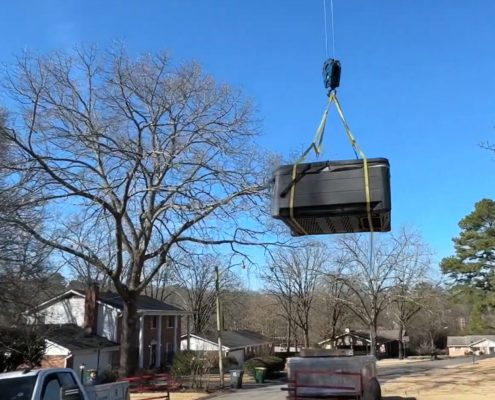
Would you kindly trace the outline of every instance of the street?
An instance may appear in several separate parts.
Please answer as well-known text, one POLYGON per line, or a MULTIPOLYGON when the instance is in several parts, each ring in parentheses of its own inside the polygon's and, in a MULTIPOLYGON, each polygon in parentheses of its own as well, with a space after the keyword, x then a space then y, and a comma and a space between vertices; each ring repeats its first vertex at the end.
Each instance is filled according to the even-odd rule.
MULTIPOLYGON (((383 384, 395 378, 408 375, 425 373, 429 370, 451 368, 460 365, 473 363, 473 357, 457 357, 442 360, 428 361, 420 361, 410 362, 406 361, 391 365, 386 365, 385 362, 378 363, 378 374, 380 383, 383 384)), ((243 389, 234 391, 216 397, 222 400, 248 400, 252 399, 267 400, 284 400, 288 393, 280 390, 287 385, 276 384, 268 386, 250 388, 247 386, 243 389)), ((383 397, 383 400, 398 400, 398 397, 383 397)), ((475 357, 475 362, 481 359, 489 358, 494 356, 475 357)))

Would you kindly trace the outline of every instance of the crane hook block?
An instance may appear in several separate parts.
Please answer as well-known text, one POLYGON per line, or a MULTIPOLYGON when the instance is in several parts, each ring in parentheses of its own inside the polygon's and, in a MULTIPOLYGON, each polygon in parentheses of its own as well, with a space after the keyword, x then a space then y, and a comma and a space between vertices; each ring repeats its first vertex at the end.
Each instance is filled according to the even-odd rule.
POLYGON ((341 69, 341 65, 339 61, 335 59, 329 58, 331 59, 326 60, 323 66, 323 79, 325 88, 330 88, 331 91, 336 89, 340 83, 341 69))

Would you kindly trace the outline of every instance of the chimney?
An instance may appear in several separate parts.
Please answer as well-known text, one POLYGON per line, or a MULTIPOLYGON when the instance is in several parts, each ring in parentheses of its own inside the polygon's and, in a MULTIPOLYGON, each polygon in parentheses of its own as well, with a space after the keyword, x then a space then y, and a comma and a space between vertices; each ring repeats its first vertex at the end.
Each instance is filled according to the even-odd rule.
POLYGON ((85 305, 84 324, 84 328, 87 334, 97 334, 98 308, 97 300, 99 295, 99 288, 98 283, 94 282, 86 289, 85 296, 85 305))

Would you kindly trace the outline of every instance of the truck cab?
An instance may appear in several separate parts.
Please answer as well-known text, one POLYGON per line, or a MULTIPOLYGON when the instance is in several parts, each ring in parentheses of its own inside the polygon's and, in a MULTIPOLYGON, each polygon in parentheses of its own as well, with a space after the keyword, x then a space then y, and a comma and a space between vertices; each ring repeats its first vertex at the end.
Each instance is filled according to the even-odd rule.
POLYGON ((72 369, 62 368, 49 368, 51 369, 30 370, 11 372, 0 374, 0 398, 3 400, 98 400, 102 399, 109 400, 129 400, 129 395, 128 384, 125 382, 120 382, 94 386, 83 386, 75 373, 72 369))

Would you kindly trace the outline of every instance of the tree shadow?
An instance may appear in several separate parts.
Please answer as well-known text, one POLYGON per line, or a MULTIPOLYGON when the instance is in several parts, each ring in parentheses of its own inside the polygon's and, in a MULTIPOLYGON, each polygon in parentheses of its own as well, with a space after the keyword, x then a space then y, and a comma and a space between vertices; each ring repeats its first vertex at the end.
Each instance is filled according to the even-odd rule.
POLYGON ((386 397, 381 397, 382 400, 418 400, 414 397, 410 397, 392 396, 384 396, 386 397))

